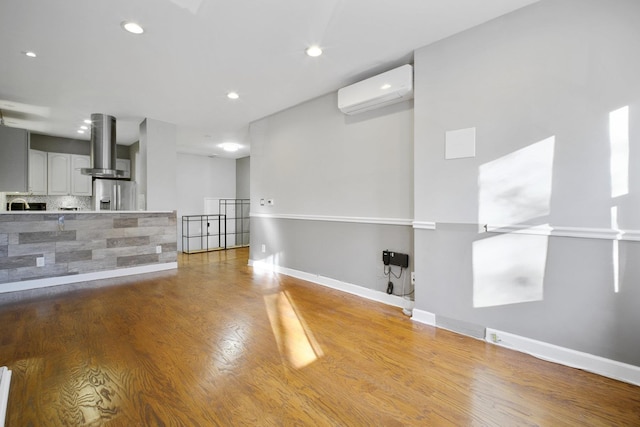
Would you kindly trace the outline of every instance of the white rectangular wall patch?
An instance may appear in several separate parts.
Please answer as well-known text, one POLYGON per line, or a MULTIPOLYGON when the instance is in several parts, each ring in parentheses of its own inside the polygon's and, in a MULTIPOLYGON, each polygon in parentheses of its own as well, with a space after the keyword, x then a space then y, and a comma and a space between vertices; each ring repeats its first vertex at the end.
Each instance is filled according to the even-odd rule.
POLYGON ((445 137, 445 159, 451 159, 475 157, 475 146, 476 128, 470 128, 451 131, 447 131, 445 137))

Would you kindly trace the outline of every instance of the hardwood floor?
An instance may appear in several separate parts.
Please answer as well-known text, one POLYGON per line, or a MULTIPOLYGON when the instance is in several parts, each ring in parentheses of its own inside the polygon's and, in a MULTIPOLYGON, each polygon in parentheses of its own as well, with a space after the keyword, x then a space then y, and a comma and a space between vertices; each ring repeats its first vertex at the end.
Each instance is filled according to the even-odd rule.
POLYGON ((109 285, 0 305, 0 363, 13 370, 6 426, 294 426, 402 426, 506 426, 529 425, 558 426, 640 426, 640 388, 487 344, 480 341, 412 322, 400 310, 285 276, 255 271, 247 265, 247 249, 181 256, 179 270, 114 280, 109 285))

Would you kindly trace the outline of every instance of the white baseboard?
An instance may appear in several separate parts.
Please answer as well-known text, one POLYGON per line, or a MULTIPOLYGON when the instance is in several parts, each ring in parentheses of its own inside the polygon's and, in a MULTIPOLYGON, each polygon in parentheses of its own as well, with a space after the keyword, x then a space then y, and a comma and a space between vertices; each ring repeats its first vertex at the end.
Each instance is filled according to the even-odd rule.
POLYGON ((283 274, 300 279, 345 292, 371 300, 383 303, 389 305, 402 308, 404 300, 402 297, 391 295, 378 291, 330 278, 297 270, 266 263, 261 261, 249 260, 249 265, 260 269, 283 274))
MULTIPOLYGON (((485 332, 485 341, 489 343, 531 355, 538 358, 563 365, 583 370, 617 380, 640 386, 640 367, 635 366, 566 348, 501 331, 487 328, 485 332)), ((441 327, 436 325, 436 314, 414 308, 412 320, 432 326, 441 327)))
POLYGON ((426 324, 432 326, 436 326, 436 318, 435 314, 422 310, 414 308, 413 311, 412 320, 421 323, 426 324))
POLYGON ((4 293, 43 288, 45 287, 62 285, 75 283, 133 275, 138 274, 155 272, 174 269, 178 268, 177 262, 163 263, 110 270, 72 275, 59 276, 46 278, 5 283, 1 284, 0 294, 4 293))
POLYGON ((538 358, 567 366, 580 369, 617 380, 640 386, 640 367, 573 350, 501 331, 487 328, 485 336, 486 342, 532 355, 538 358))

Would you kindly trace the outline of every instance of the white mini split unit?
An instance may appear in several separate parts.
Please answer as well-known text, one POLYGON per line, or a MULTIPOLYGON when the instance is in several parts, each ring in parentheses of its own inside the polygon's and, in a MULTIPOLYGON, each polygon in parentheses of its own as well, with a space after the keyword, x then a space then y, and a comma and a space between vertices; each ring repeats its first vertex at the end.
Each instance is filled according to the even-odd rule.
POLYGON ((343 88, 338 90, 338 107, 343 113, 351 115, 371 110, 396 103, 413 98, 413 67, 407 64, 343 88))

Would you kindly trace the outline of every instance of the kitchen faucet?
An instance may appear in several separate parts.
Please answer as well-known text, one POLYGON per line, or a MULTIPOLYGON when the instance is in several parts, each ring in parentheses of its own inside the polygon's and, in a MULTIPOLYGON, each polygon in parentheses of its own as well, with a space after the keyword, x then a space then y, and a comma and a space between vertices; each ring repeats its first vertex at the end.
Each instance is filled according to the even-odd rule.
POLYGON ((30 207, 28 203, 25 199, 21 198, 14 198, 9 204, 9 209, 7 210, 11 211, 12 209, 12 204, 15 202, 20 202, 24 203, 25 207, 25 209, 30 209, 30 207))

